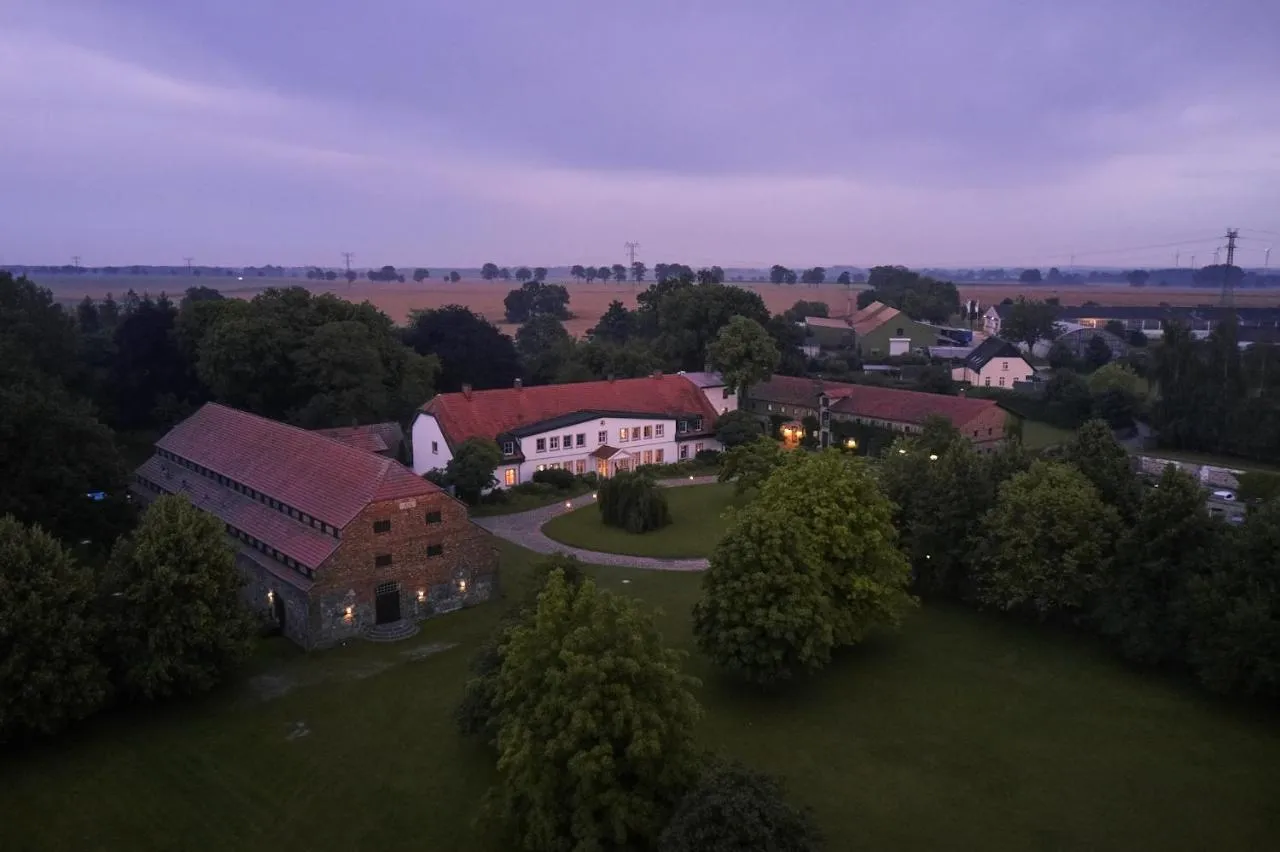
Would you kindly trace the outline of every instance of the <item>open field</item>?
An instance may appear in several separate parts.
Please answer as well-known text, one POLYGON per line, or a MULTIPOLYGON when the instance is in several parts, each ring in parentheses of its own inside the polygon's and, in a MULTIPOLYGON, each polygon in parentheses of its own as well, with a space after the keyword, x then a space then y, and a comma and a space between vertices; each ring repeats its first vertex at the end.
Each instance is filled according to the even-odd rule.
POLYGON ((723 516, 726 510, 735 503, 733 486, 728 484, 710 484, 664 489, 671 511, 672 523, 662 529, 636 535, 602 523, 598 504, 594 503, 557 516, 543 526, 543 533, 557 542, 593 551, 659 558, 683 558, 708 557, 729 526, 723 516))
MULTIPOLYGON (((346 299, 371 301, 397 322, 404 322, 412 310, 452 304, 462 304, 500 325, 504 315, 503 298, 518 282, 506 281, 463 280, 455 284, 436 279, 419 284, 358 281, 349 287, 345 282, 314 282, 299 278, 274 279, 256 278, 245 279, 180 276, 40 276, 37 282, 52 289, 61 302, 74 303, 87 294, 99 299, 111 291, 118 297, 132 287, 138 292, 181 294, 187 287, 201 284, 219 289, 226 295, 248 298, 268 287, 304 285, 316 292, 332 292, 346 299)), ((960 286, 961 298, 976 298, 984 305, 1024 294, 1034 298, 1059 297, 1064 305, 1077 305, 1090 300, 1109 305, 1191 305, 1215 303, 1218 294, 1213 289, 1138 288, 1116 285, 1029 288, 1018 284, 977 284, 960 286)), ((565 325, 576 336, 591 328, 615 298, 634 308, 636 292, 648 285, 565 283, 571 295, 570 309, 576 317, 565 325)), ((750 283, 741 285, 759 292, 771 312, 779 313, 801 299, 827 302, 832 314, 843 314, 849 305, 850 289, 832 283, 816 287, 750 283)), ((1242 290, 1236 293, 1237 306, 1280 306, 1280 290, 1242 290)))
MULTIPOLYGON (((843 656, 820 678, 770 695, 725 684, 694 654, 686 667, 705 682, 698 695, 707 712, 698 732, 703 744, 785 777, 792 799, 812 807, 832 849, 953 850, 1259 850, 1280 848, 1274 793, 1280 786, 1280 732, 1266 714, 1224 704, 1169 679, 1132 672, 1087 639, 954 608, 925 605, 894 634, 843 656)), ((492 758, 480 745, 458 739, 449 716, 465 682, 467 660, 498 618, 498 604, 436 618, 409 642, 384 646, 361 643, 308 656, 278 639, 264 645, 250 678, 200 702, 98 721, 44 748, 0 759, 0 847, 28 852, 96 850, 226 850, 504 850, 479 821, 481 795, 493 779, 492 758)), ((668 643, 692 651, 689 612, 701 582, 697 575, 595 568, 602 586, 661 608, 658 624, 668 643)), ((503 543, 504 584, 513 592, 532 555, 503 543)))

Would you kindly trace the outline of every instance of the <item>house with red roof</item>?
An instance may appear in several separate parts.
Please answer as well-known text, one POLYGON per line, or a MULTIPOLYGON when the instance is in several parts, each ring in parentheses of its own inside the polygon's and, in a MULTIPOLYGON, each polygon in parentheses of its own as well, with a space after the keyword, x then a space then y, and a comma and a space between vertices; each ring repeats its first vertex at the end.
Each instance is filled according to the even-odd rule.
POLYGON ((716 417, 738 407, 737 395, 728 391, 718 374, 699 372, 664 374, 660 372, 641 378, 524 387, 518 379, 511 388, 474 391, 465 385, 462 392, 439 394, 423 406, 412 425, 413 469, 418 474, 444 469, 461 443, 476 436, 497 442, 503 458, 496 472, 499 488, 530 481, 537 470, 562 469, 578 474, 592 472, 604 478, 647 464, 668 464, 694 458, 699 451, 723 449, 713 434, 716 417))
POLYGON ((743 409, 765 416, 780 416, 795 420, 819 414, 821 396, 828 399, 830 417, 834 420, 862 424, 905 433, 919 433, 930 416, 943 416, 980 449, 992 449, 1004 441, 1004 425, 1010 415, 993 400, 944 395, 874 386, 775 375, 768 381, 752 385, 743 409))
POLYGON ((386 441, 308 431, 210 402, 156 441, 154 455, 135 472, 131 489, 144 502, 165 494, 180 494, 221 521, 245 579, 244 595, 252 609, 277 622, 284 634, 306 648, 321 648, 352 637, 396 638, 416 631, 416 621, 490 599, 497 583, 497 550, 491 535, 470 521, 466 506, 385 453, 386 441))

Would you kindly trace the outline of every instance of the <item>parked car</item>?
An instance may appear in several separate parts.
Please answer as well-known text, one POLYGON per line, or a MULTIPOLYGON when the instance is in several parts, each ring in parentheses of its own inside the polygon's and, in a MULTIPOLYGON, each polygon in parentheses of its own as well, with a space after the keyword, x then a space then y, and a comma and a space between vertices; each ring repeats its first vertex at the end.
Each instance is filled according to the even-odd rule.
POLYGON ((1213 498, 1225 502, 1232 502, 1236 500, 1234 492, 1223 490, 1216 490, 1212 492, 1213 498))

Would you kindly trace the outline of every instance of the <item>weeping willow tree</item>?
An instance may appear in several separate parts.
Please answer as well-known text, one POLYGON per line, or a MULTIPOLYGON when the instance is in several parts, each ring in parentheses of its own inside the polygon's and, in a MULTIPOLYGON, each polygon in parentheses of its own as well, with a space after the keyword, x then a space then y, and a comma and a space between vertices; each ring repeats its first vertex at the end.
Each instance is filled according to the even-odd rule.
POLYGON ((603 522, 607 525, 617 527, 632 533, 642 533, 662 528, 672 522, 666 495, 650 476, 639 473, 621 473, 604 482, 598 492, 598 503, 603 522))

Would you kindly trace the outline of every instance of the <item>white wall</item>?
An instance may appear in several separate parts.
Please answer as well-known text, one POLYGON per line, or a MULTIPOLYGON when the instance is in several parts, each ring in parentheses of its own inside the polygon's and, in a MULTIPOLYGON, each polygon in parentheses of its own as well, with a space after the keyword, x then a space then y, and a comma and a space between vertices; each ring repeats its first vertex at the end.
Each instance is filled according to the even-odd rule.
MULTIPOLYGON (((538 468, 556 465, 578 473, 578 462, 582 462, 582 472, 596 472, 596 459, 590 454, 603 445, 621 449, 633 456, 632 467, 643 464, 646 450, 654 459, 658 450, 662 451, 663 463, 680 462, 680 445, 686 445, 689 460, 696 454, 696 444, 703 443, 703 449, 720 450, 721 446, 712 436, 677 441, 677 420, 636 417, 609 417, 590 420, 518 439, 519 447, 526 460, 521 463, 501 464, 495 472, 500 487, 530 481, 538 468), (630 440, 632 429, 640 429, 639 440, 630 440), (572 445, 566 450, 563 445, 565 435, 570 436, 572 445), (628 441, 622 441, 619 434, 623 428, 627 429, 628 441), (513 482, 508 479, 507 470, 514 470, 513 482), (577 435, 583 435, 583 446, 578 446, 577 435), (551 438, 557 438, 557 449, 552 449, 551 438), (540 439, 544 442, 540 453, 537 446, 540 439), (662 431, 661 437, 657 436, 658 426, 662 431), (599 440, 603 431, 606 440, 599 440), (645 437, 646 426, 650 437, 645 437)), ((413 469, 419 476, 433 469, 443 469, 452 457, 434 416, 420 412, 413 425, 413 469)), ((736 394, 724 400, 721 387, 708 390, 725 407, 737 405, 736 394)))
POLYGON ((738 394, 736 392, 726 394, 726 389, 722 386, 701 389, 703 396, 718 415, 738 410, 739 404, 738 394))
POLYGON ((1017 357, 996 357, 989 361, 980 372, 963 367, 953 369, 953 380, 967 382, 976 387, 991 387, 1012 389, 1014 382, 1028 380, 1034 373, 1034 369, 1024 359, 1017 357))

